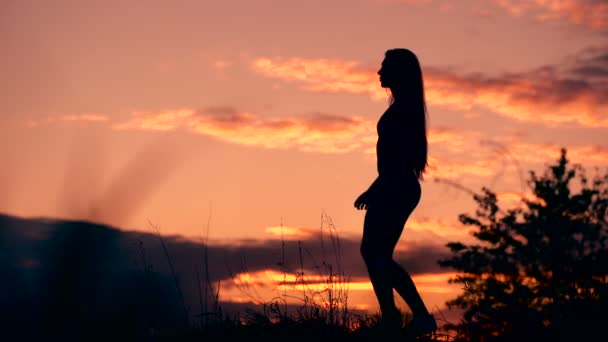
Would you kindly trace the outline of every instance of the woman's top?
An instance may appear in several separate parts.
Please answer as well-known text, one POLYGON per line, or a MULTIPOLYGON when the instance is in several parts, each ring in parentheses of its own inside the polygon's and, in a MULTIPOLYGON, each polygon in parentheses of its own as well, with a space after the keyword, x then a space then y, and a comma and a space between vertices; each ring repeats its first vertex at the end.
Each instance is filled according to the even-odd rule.
POLYGON ((381 208, 388 210, 396 209, 407 213, 418 204, 421 197, 421 189, 419 181, 414 170, 414 161, 417 154, 421 153, 419 144, 424 137, 419 135, 424 133, 424 127, 417 127, 417 125, 425 125, 414 115, 409 115, 408 111, 397 104, 392 104, 379 119, 377 126, 378 138, 376 146, 378 176, 369 189, 371 197, 369 208, 381 208))
POLYGON ((397 104, 392 104, 385 112, 378 121, 377 128, 378 138, 376 146, 377 162, 377 167, 379 178, 384 182, 397 185, 406 181, 410 181, 412 177, 416 178, 414 171, 414 160, 417 149, 417 142, 420 141, 417 136, 422 130, 414 126, 417 124, 415 116, 408 116, 407 111, 401 110, 397 104))

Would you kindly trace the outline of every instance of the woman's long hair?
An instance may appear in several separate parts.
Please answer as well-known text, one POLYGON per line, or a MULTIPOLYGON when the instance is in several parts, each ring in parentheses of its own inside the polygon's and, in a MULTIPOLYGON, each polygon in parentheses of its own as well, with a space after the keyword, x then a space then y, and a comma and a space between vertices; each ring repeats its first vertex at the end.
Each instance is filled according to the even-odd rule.
POLYGON ((402 113, 402 115, 412 116, 413 138, 413 143, 416 148, 411 150, 411 154, 414 172, 421 181, 428 164, 427 119, 427 111, 425 98, 423 77, 421 67, 418 59, 414 53, 408 49, 399 48, 387 50, 385 54, 385 62, 392 75, 391 94, 391 104, 397 100, 406 104, 407 112, 402 113))

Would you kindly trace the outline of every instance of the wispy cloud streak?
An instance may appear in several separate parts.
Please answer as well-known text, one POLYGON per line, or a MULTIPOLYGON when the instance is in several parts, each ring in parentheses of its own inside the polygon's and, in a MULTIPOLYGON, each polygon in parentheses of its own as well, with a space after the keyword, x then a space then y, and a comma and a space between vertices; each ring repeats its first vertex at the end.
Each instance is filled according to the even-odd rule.
POLYGON ((54 116, 50 116, 42 119, 33 119, 28 121, 28 126, 33 127, 39 126, 43 124, 50 124, 60 122, 109 122, 110 120, 109 116, 93 113, 84 113, 82 114, 70 114, 54 116))

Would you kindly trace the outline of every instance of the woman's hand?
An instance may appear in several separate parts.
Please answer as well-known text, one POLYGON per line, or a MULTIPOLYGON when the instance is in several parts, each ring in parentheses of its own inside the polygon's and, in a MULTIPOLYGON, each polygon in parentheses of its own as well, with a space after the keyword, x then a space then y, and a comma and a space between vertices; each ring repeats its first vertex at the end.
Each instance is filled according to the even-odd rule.
POLYGON ((359 210, 367 210, 370 200, 370 195, 369 191, 365 191, 358 197, 354 203, 355 208, 359 210))

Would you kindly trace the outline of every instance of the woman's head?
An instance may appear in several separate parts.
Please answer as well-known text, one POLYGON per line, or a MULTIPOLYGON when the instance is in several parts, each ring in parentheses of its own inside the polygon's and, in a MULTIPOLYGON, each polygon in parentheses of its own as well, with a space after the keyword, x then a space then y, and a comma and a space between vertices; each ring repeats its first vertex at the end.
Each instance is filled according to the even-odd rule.
POLYGON ((416 55, 410 50, 402 48, 389 49, 385 53, 385 57, 382 63, 381 68, 378 73, 382 87, 390 89, 394 99, 408 98, 418 101, 422 95, 422 101, 424 95, 422 73, 420 64, 416 55))
POLYGON ((426 118, 427 113, 425 99, 423 78, 420 64, 416 55, 411 50, 400 48, 387 50, 381 67, 378 73, 382 87, 391 89, 391 102, 400 102, 404 111, 403 115, 409 116, 410 126, 414 131, 412 135, 416 140, 416 148, 413 152, 412 159, 414 171, 420 180, 427 166, 427 151, 426 118))

